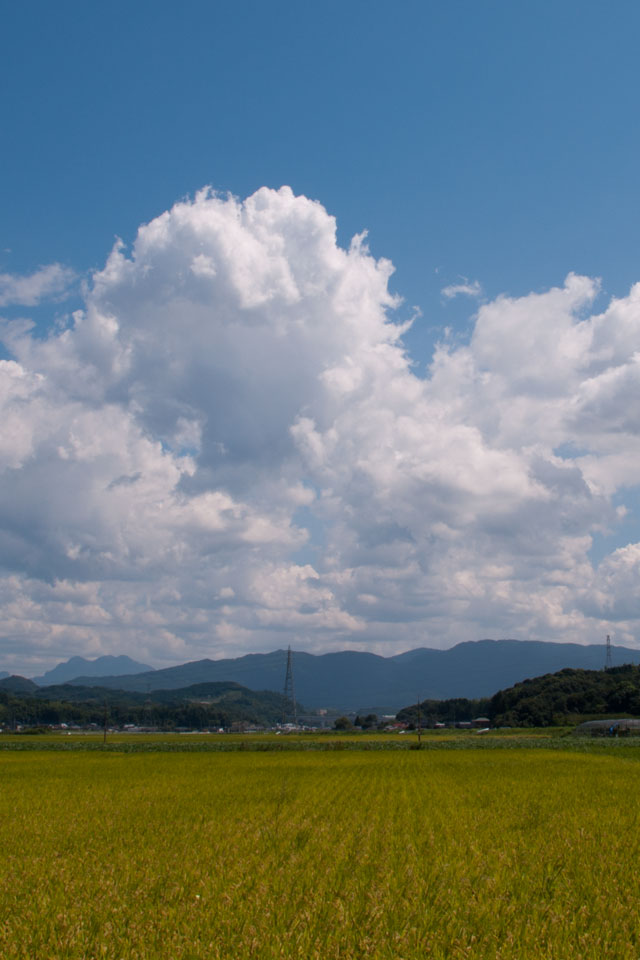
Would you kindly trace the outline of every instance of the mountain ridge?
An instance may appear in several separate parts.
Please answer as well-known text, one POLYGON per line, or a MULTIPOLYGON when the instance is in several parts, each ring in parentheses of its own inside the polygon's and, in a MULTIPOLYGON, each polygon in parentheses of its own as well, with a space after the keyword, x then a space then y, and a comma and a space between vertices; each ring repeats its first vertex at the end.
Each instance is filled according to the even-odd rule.
POLYGON ((96 677, 109 676, 124 676, 139 673, 147 673, 154 672, 151 666, 137 662, 126 655, 103 655, 91 661, 80 656, 75 656, 66 661, 60 663, 41 676, 31 678, 36 685, 43 686, 64 683, 77 677, 80 670, 86 676, 96 677))
MULTIPOLYGON (((605 665, 606 646, 500 639, 485 639, 477 641, 466 641, 446 650, 423 647, 389 657, 366 652, 348 651, 315 655, 304 652, 294 652, 295 695, 310 709, 326 708, 331 710, 393 712, 419 699, 475 698, 489 696, 522 680, 567 668, 600 669, 605 665)), ((233 681, 254 690, 283 691, 287 651, 279 650, 266 654, 249 654, 238 658, 215 660, 205 659, 129 676, 101 676, 99 685, 126 690, 174 689, 195 683, 233 681)), ((640 662, 640 650, 612 646, 613 665, 640 662)), ((67 682, 88 686, 96 685, 98 679, 84 675, 73 678, 67 682)))

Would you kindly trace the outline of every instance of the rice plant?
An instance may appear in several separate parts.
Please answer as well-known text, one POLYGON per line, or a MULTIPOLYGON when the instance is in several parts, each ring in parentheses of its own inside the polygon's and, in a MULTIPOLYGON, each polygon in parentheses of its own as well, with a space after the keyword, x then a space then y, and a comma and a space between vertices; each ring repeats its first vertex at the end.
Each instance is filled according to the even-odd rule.
POLYGON ((180 753, 17 752, 1 754, 0 869, 0 955, 9 958, 143 960, 197 958, 297 958, 301 960, 445 958, 561 958, 635 960, 639 957, 637 803, 640 774, 637 749, 598 754, 513 748, 508 750, 180 753))

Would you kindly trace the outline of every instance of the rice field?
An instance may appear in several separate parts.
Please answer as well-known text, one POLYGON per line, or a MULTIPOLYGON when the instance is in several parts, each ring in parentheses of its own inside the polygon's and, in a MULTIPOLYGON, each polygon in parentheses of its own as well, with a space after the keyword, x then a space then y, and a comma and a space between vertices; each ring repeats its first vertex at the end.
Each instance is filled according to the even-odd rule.
POLYGON ((639 749, 631 747, 603 752, 515 749, 507 750, 135 753, 26 751, 0 753, 0 954, 3 958, 145 960, 184 958, 318 958, 406 958, 577 958, 640 958, 639 749))

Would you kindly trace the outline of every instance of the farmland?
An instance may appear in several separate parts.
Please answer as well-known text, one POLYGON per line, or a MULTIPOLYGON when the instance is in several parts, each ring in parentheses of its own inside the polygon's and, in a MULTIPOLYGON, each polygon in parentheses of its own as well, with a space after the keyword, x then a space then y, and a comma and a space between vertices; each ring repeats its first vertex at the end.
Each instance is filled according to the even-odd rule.
POLYGON ((634 958, 639 956, 637 802, 640 783, 640 748, 621 744, 574 749, 468 748, 373 750, 145 752, 40 749, 0 751, 1 955, 8 958, 150 960, 154 958, 393 958, 634 958))

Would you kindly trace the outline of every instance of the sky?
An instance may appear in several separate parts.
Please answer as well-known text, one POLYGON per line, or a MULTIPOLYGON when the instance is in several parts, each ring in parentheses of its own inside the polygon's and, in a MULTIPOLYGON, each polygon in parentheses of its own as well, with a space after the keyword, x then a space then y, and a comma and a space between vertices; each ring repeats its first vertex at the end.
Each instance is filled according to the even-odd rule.
POLYGON ((640 646, 640 123, 639 5, 631 2, 436 2, 239 0, 54 5, 27 0, 4 7, 0 35, 0 175, 0 669, 35 676, 66 657, 124 653, 155 666, 292 647, 314 653, 353 648, 389 656, 421 645, 442 648, 487 637, 527 639, 640 646))

